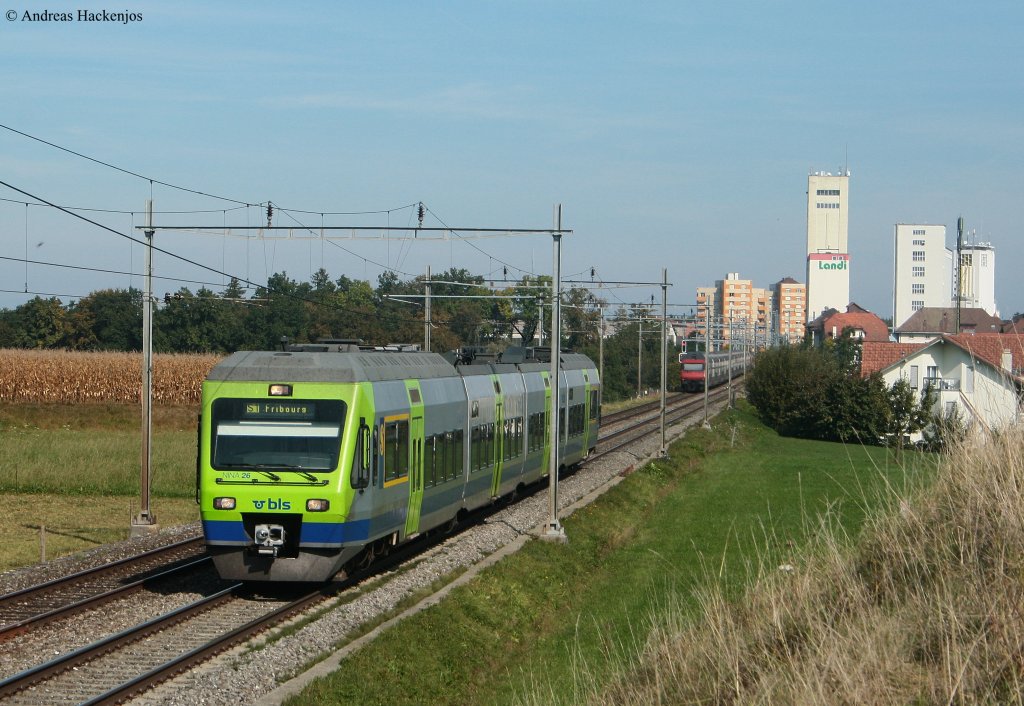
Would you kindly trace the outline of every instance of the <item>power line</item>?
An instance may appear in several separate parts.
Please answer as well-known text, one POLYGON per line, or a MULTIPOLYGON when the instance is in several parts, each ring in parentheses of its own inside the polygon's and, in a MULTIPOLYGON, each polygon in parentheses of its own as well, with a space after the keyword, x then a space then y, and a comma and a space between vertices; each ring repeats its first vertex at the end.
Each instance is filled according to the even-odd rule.
MULTIPOLYGON (((154 211, 153 214, 172 215, 203 214, 212 213, 225 213, 229 211, 241 210, 248 206, 236 206, 231 208, 221 209, 188 210, 176 211, 154 211)), ((137 210, 129 210, 107 209, 83 207, 62 206, 71 211, 106 213, 125 215, 132 215, 144 212, 137 210)), ((51 207, 50 205, 39 202, 30 202, 4 198, 0 198, 0 202, 5 202, 28 206, 45 207, 51 207)))
MULTIPOLYGON (((262 206, 270 202, 250 202, 213 194, 153 178, 90 156, 30 134, 1 123, 0 128, 56 149, 114 170, 149 182, 151 186, 155 184, 197 195, 238 204, 242 207, 262 206)), ((323 215, 369 215, 389 213, 394 210, 399 210, 416 207, 417 203, 391 209, 372 211, 341 212, 315 211, 302 211, 298 209, 287 209, 299 213, 319 213, 323 215)), ((201 213, 205 211, 184 211, 178 213, 201 213)), ((108 211, 120 213, 130 213, 127 211, 108 211)))
MULTIPOLYGON (((161 248, 139 240, 53 203, 1 180, 0 185, 22 194, 59 210, 73 217, 84 221, 101 229, 145 247, 150 247, 155 251, 191 265, 224 277, 230 277, 255 288, 262 288, 270 292, 290 298, 319 306, 328 306, 325 302, 308 299, 286 292, 270 290, 269 286, 260 285, 245 278, 238 277, 161 248)), ((340 307, 330 307, 336 310, 364 316, 372 316, 377 313, 340 307)), ((420 323, 418 319, 403 319, 404 321, 420 323)))
MULTIPOLYGON (((6 256, 0 256, 0 260, 4 260, 51 267, 118 275, 137 276, 142 276, 142 273, 136 272, 107 269, 34 260, 23 258, 17 258, 6 256)), ((215 287, 223 284, 173 277, 157 275, 153 274, 154 279, 160 279, 169 281, 215 287)))
POLYGON ((68 148, 29 134, 6 125, 0 124, 1 128, 24 137, 78 157, 114 170, 155 184, 182 191, 206 197, 248 206, 255 205, 250 202, 219 196, 152 178, 89 156, 68 148))

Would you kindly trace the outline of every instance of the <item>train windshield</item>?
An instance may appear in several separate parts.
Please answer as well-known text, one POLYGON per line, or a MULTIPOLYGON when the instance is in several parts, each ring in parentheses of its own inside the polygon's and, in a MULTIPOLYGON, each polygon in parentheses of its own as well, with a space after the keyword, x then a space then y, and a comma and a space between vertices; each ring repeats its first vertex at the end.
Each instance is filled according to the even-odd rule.
POLYGON ((343 402, 336 400, 273 400, 219 399, 214 401, 211 425, 211 465, 218 470, 250 469, 287 472, 332 471, 337 467, 346 408, 343 402))
POLYGON ((683 371, 702 371, 704 368, 704 362, 687 362, 683 364, 683 371))

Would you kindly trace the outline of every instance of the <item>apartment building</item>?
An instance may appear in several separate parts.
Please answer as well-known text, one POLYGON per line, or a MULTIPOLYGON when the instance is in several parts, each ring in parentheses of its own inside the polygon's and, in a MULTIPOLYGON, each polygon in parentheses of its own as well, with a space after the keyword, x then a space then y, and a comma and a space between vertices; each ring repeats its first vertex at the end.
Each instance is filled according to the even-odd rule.
POLYGON ((924 308, 940 308, 949 306, 952 293, 952 274, 953 252, 946 247, 946 229, 945 225, 923 224, 896 224, 894 235, 894 279, 893 324, 898 328, 916 312, 924 308))
POLYGON ((781 341, 786 341, 792 344, 800 343, 804 339, 806 316, 806 287, 789 276, 772 285, 772 308, 770 317, 772 321, 772 329, 781 341))

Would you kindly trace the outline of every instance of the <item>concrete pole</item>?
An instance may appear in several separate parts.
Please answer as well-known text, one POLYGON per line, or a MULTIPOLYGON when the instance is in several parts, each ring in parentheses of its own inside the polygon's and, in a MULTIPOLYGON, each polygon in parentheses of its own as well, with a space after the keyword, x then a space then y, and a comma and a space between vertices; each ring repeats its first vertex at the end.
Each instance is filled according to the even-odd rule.
POLYGON ((642 327, 643 319, 641 318, 638 322, 638 373, 637 392, 638 400, 641 396, 642 384, 642 327))
POLYGON ((710 304, 706 304, 705 349, 705 356, 704 367, 705 379, 703 399, 704 415, 703 427, 707 428, 710 426, 708 421, 709 417, 708 402, 709 404, 707 379, 708 365, 708 357, 711 351, 710 350, 711 341, 710 337, 711 319, 710 315, 711 311, 710 304))
POLYGON ((661 457, 667 456, 666 433, 667 371, 667 288, 668 284, 667 275, 667 268, 663 268, 662 301, 661 371, 660 390, 660 437, 661 441, 660 452, 661 457))
POLYGON ((146 200, 147 218, 145 234, 146 244, 143 313, 143 351, 141 400, 142 404, 142 441, 140 487, 141 503, 139 514, 131 521, 131 537, 144 536, 155 532, 159 529, 150 508, 151 482, 152 405, 152 331, 153 309, 152 274, 152 260, 154 231, 153 226, 152 200, 146 200))
POLYGON ((556 229, 553 235, 552 325, 551 344, 551 388, 552 410, 550 421, 551 445, 549 471, 549 521, 541 535, 543 539, 566 542, 567 538, 564 529, 558 521, 558 474, 560 463, 560 362, 561 327, 560 314, 561 207, 559 203, 556 214, 556 229))
POLYGON ((429 353, 431 349, 431 268, 428 264, 426 267, 425 297, 424 334, 424 350, 429 353))

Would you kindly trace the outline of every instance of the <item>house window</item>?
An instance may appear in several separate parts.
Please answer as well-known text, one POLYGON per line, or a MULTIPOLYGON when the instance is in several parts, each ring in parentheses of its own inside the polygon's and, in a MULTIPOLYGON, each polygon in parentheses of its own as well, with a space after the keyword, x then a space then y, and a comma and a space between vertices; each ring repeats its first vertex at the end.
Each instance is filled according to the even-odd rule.
POLYGON ((837 189, 817 189, 817 196, 839 196, 841 192, 837 189))
POLYGON ((924 300, 912 300, 912 311, 918 311, 924 308, 924 300))
POLYGON ((974 394, 974 380, 975 372, 974 368, 966 365, 964 377, 964 392, 967 394, 974 394))
POLYGON ((912 267, 912 277, 925 277, 925 267, 921 266, 912 267))
POLYGON ((913 364, 910 368, 910 388, 916 390, 919 385, 919 366, 913 364))
POLYGON ((912 294, 924 294, 924 287, 925 287, 923 283, 916 283, 912 285, 912 294))
POLYGON ((956 413, 957 409, 957 403, 954 401, 947 401, 945 405, 945 413, 947 416, 951 416, 956 413))
POLYGON ((923 246, 925 245, 925 241, 920 239, 916 239, 911 243, 915 246, 923 246))
POLYGON ((921 262, 925 261, 925 251, 912 251, 912 260, 916 262, 921 262))
MULTIPOLYGON (((925 230, 923 229, 916 229, 913 231, 913 235, 925 235, 925 230)), ((916 240, 915 243, 917 242, 916 240)), ((923 240, 922 243, 923 245, 923 240)))

